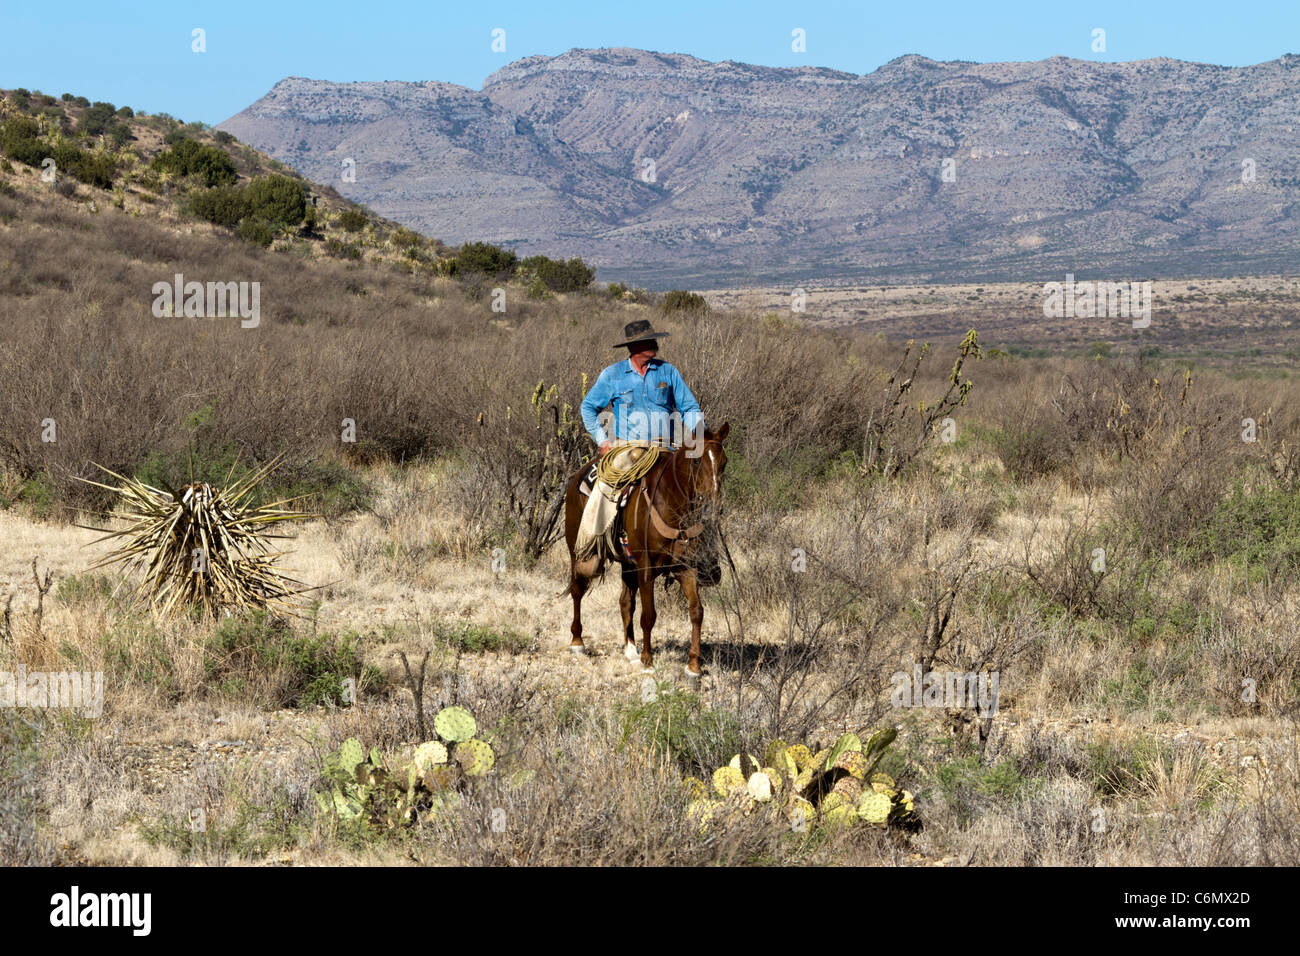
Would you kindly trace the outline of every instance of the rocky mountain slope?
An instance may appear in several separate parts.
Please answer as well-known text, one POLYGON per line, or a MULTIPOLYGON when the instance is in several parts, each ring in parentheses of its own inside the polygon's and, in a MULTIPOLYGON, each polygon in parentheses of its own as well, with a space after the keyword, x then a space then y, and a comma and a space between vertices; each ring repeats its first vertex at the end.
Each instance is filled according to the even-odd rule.
POLYGON ((522 253, 580 255, 601 268, 601 276, 650 284, 743 285, 862 279, 934 281, 1060 278, 1065 271, 1109 277, 1291 271, 1300 261, 1300 55, 1239 69, 1162 59, 1101 64, 1059 57, 1032 63, 939 62, 907 55, 863 76, 819 68, 772 68, 623 49, 606 49, 524 58, 489 76, 480 92, 444 83, 285 81, 220 127, 403 224, 454 242, 473 239, 510 243, 522 253))

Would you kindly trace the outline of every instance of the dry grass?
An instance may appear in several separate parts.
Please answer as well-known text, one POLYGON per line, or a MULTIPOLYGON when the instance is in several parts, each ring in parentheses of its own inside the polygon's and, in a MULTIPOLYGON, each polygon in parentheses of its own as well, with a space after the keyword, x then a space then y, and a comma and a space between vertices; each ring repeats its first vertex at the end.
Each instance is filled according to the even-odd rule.
MULTIPOLYGON (((676 683, 690 627, 680 593, 658 591, 656 702, 622 656, 616 579, 595 586, 583 608, 591 655, 570 657, 563 547, 528 557, 506 492, 542 439, 494 424, 525 411, 539 380, 571 407, 612 354, 606 342, 649 307, 578 294, 534 302, 508 283, 506 314, 491 313, 485 290, 387 262, 319 260, 294 243, 266 252, 177 219, 86 206, 24 183, 21 200, 0 195, 0 301, 16 316, 0 349, 0 426, 0 668, 103 671, 104 715, 0 711, 0 862, 136 863, 761 864, 767 863, 1160 865, 1300 862, 1296 701, 1300 691, 1300 521, 1294 512, 1300 397, 1293 382, 1195 370, 1188 389, 1178 367, 1134 360, 996 357, 966 364, 971 400, 953 411, 955 442, 916 432, 925 413, 908 411, 893 427, 927 447, 911 468, 887 481, 863 475, 858 455, 902 346, 859 330, 817 330, 754 312, 654 316, 674 334, 662 353, 684 372, 713 423, 731 422, 724 525, 736 573, 705 593, 705 678, 696 689, 676 683), (110 581, 85 572, 107 549, 65 519, 105 502, 72 491, 96 460, 128 476, 177 468, 193 453, 203 469, 288 456, 275 493, 302 493, 326 517, 303 526, 284 565, 319 591, 310 621, 159 619, 126 603, 110 581), (748 817, 701 832, 686 818, 681 776, 779 735, 812 743, 887 723, 902 727, 888 770, 917 795, 922 833, 793 831, 748 817), (338 830, 312 800, 322 757, 349 736, 394 752, 417 741, 416 716, 398 654, 430 658, 424 710, 456 702, 472 708, 502 757, 498 769, 453 812, 394 837, 360 839, 338 830), (893 709, 890 679, 919 661, 939 669, 1000 673, 999 711, 990 722, 954 708, 893 709), (153 319, 150 287, 178 272, 201 281, 262 281, 260 328, 220 319, 153 319), (1259 422, 1259 442, 1240 441, 1245 417, 1259 422), (344 418, 356 421, 356 445, 340 441, 344 418), (41 441, 45 419, 57 421, 58 441, 41 441), (494 547, 506 549, 506 571, 491 569, 494 547), (343 706, 347 678, 359 697, 343 706)), ((928 403, 944 394, 954 352, 940 348, 919 370, 910 395, 928 403)))

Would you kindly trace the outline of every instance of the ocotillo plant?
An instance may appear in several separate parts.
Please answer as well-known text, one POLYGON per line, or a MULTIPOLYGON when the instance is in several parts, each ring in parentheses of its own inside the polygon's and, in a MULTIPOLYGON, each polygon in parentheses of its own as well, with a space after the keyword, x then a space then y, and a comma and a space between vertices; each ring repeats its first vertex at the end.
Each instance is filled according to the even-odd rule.
POLYGON ((268 540, 286 536, 267 533, 270 527, 281 522, 303 520, 311 515, 284 508, 290 500, 255 505, 249 498, 277 463, 277 459, 231 483, 234 465, 223 488, 194 480, 179 489, 160 489, 96 465, 121 483, 116 487, 85 479, 78 479, 114 492, 119 498, 115 514, 128 524, 98 540, 120 539, 123 543, 90 570, 121 563, 127 572, 143 572, 135 594, 166 616, 195 607, 212 616, 222 607, 278 607, 294 614, 297 608, 289 599, 305 588, 275 567, 275 559, 284 552, 271 552, 268 540))

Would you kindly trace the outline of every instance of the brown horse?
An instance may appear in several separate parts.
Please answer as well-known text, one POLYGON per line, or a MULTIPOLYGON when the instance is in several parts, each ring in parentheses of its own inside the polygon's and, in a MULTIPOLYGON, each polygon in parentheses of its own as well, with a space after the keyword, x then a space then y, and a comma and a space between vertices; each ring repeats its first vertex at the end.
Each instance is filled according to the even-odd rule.
MULTIPOLYGON (((631 661, 640 660, 644 672, 654 672, 651 633, 656 620, 653 586, 656 578, 669 574, 677 580, 688 602, 692 631, 687 677, 700 677, 700 641, 703 610, 698 591, 700 583, 717 584, 722 576, 718 559, 716 518, 726 460, 722 446, 730 427, 724 423, 716 434, 706 429, 696 455, 683 448, 663 452, 630 498, 623 513, 623 524, 632 558, 619 559, 623 586, 620 601, 625 640, 624 655, 631 661), (641 598, 642 647, 638 655, 632 622, 638 590, 641 598)), ((570 591, 574 607, 570 651, 584 653, 580 604, 592 580, 604 574, 604 559, 600 554, 582 561, 574 560, 574 547, 587 497, 578 490, 586 466, 569 480, 566 492, 566 537, 571 563, 570 591)))

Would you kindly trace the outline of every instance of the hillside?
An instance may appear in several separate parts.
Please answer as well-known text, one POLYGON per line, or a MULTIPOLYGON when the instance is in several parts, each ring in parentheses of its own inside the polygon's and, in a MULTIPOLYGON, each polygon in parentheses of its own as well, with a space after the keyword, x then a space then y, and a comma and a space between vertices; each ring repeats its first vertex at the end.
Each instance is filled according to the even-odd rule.
POLYGON ((1030 281, 1066 273, 1205 275, 1291 271, 1300 260, 1300 169, 1293 150, 1300 97, 1300 56, 1233 69, 1164 59, 1102 64, 1058 57, 1035 63, 944 63, 907 55, 863 76, 816 68, 771 68, 626 49, 603 49, 519 59, 488 77, 480 92, 444 83, 337 83, 291 77, 220 126, 309 175, 423 233, 509 243, 521 251, 582 256, 610 276, 652 286, 803 285, 813 281, 1030 281), (355 162, 355 182, 340 178, 345 160, 355 162), (944 160, 954 160, 952 181, 944 181, 944 160))

